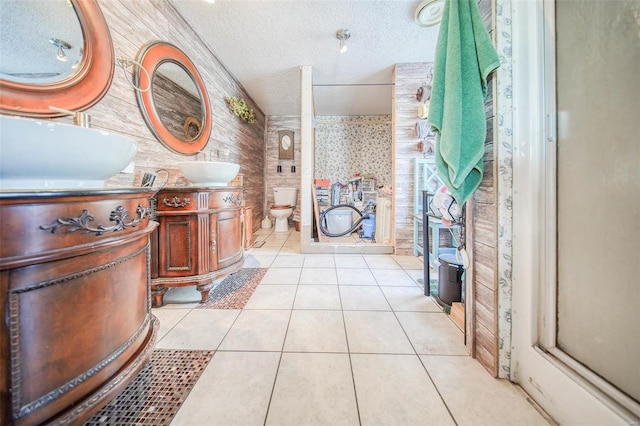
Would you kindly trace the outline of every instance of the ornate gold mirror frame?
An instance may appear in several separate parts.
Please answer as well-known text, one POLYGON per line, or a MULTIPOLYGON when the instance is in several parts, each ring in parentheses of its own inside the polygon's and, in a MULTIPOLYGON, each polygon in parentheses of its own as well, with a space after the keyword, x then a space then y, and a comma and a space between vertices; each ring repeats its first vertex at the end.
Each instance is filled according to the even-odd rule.
POLYGON ((148 74, 138 69, 136 73, 136 86, 141 87, 150 87, 151 89, 143 92, 137 91, 137 99, 144 118, 149 128, 159 141, 175 152, 187 155, 194 155, 201 151, 207 144, 211 133, 210 104, 206 89, 203 81, 195 66, 186 54, 177 47, 169 43, 160 41, 151 43, 142 49, 137 59, 148 72, 148 74), (185 123, 185 138, 181 139, 172 134, 162 121, 154 102, 153 80, 159 67, 165 62, 171 62, 179 66, 190 76, 198 90, 202 106, 202 123, 185 123), (190 126, 195 129, 194 136, 190 130, 190 126))
POLYGON ((43 117, 55 117, 63 114, 49 110, 49 105, 75 111, 88 109, 100 100, 107 93, 113 78, 115 66, 112 41, 108 26, 96 0, 70 0, 77 14, 83 34, 84 42, 84 51, 82 60, 76 73, 64 80, 50 84, 30 84, 14 82, 0 79, 0 112, 15 115, 43 117))

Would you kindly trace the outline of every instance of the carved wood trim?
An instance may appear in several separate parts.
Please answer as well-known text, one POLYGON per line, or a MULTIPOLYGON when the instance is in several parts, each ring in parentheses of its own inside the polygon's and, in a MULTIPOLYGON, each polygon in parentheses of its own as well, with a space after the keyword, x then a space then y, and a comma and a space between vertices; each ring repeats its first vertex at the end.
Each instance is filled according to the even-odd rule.
POLYGON ((151 209, 138 205, 136 212, 139 216, 127 223, 126 220, 129 219, 129 212, 124 207, 120 206, 110 213, 109 220, 116 223, 115 225, 108 227, 104 225, 98 225, 95 229, 89 225, 95 218, 88 210, 84 209, 79 217, 73 218, 59 218, 48 225, 40 225, 38 229, 45 230, 50 230, 53 235, 58 231, 66 230, 66 234, 82 230, 83 234, 93 233, 97 236, 100 236, 106 232, 116 232, 121 231, 129 227, 136 227, 149 213, 151 209))
POLYGON ((100 266, 58 278, 33 284, 19 290, 9 290, 9 325, 11 369, 11 382, 12 390, 11 394, 14 420, 24 416, 60 397, 70 390, 94 375, 108 365, 131 345, 140 335, 143 329, 148 323, 148 317, 140 328, 132 337, 113 353, 98 364, 85 372, 39 398, 25 405, 22 405, 22 391, 21 372, 22 366, 20 360, 22 359, 21 348, 20 310, 19 306, 20 294, 78 279, 126 262, 149 250, 149 243, 144 247, 124 257, 100 266))
POLYGON ((109 382, 108 386, 101 388, 101 390, 77 406, 63 417, 57 420, 53 425, 65 425, 73 423, 78 417, 89 410, 97 404, 117 386, 124 387, 129 381, 133 379, 138 372, 150 358, 154 349, 158 331, 160 327, 160 322, 154 315, 149 314, 144 322, 150 324, 150 331, 151 333, 143 350, 119 375, 109 382))
POLYGON ((190 204, 191 200, 187 197, 183 199, 181 199, 178 197, 173 197, 170 201, 167 197, 163 199, 163 204, 168 207, 177 208, 181 208, 185 207, 190 204))

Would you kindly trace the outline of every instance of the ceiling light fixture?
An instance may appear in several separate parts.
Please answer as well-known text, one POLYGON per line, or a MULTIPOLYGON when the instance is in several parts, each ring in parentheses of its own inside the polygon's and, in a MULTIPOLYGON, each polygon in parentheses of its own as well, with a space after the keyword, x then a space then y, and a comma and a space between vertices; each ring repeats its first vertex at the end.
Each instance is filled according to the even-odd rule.
POLYGON ((444 9, 444 0, 425 0, 420 3, 415 12, 415 21, 419 26, 430 27, 439 24, 441 21, 444 9))
POLYGON ((349 30, 345 29, 341 29, 337 31, 336 36, 337 39, 340 40, 340 51, 341 53, 345 53, 347 51, 347 47, 346 42, 350 37, 351 35, 349 30))
POLYGON ((56 54, 56 58, 61 61, 67 61, 68 59, 65 53, 64 54, 64 49, 71 49, 72 46, 68 43, 62 40, 55 38, 50 38, 49 41, 53 45, 58 48, 58 50, 56 54))
POLYGON ((215 0, 203 0, 206 2, 211 4, 215 3, 215 0))

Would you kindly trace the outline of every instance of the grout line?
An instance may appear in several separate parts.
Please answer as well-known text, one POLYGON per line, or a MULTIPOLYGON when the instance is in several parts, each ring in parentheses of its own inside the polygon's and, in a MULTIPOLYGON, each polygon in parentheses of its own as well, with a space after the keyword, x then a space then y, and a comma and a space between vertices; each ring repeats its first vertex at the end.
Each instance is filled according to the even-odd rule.
MULTIPOLYGON (((397 315, 396 311, 392 311, 395 318, 398 323, 403 331, 414 352, 414 355, 417 357, 433 386, 456 426, 458 425, 456 420, 447 403, 444 398, 423 362, 418 353, 405 328, 400 320, 397 315)), ((391 305, 388 300, 386 295, 382 292, 389 305, 391 305)))
MULTIPOLYGON (((354 393, 359 425, 362 425, 362 421, 360 412, 357 389, 355 382, 355 376, 353 370, 353 365, 351 349, 350 350, 348 334, 346 327, 346 322, 344 313, 344 309, 342 301, 342 295, 338 286, 338 294, 340 301, 341 312, 343 321, 343 325, 348 356, 351 374, 354 393)), ((335 257, 334 259, 334 265, 335 263, 335 257)), ((337 276, 337 269, 336 274, 337 276)))
POLYGON ((265 414, 265 418, 263 424, 265 426, 267 421, 275 389, 282 360, 284 352, 284 348, 287 340, 288 334, 289 329, 293 312, 293 308, 297 295, 298 290, 298 286, 296 286, 296 290, 294 296, 291 309, 289 311, 289 317, 283 340, 277 367, 276 370, 269 400, 265 414))

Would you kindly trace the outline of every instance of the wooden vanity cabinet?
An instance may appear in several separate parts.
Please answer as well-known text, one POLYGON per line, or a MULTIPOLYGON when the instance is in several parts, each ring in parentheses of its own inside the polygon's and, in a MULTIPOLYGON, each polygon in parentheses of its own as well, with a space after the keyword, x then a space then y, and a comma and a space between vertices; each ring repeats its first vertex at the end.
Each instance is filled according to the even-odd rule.
POLYGON ((133 188, 108 190, 0 192, 0 307, 3 319, 0 323, 0 425, 80 424, 105 405, 132 381, 151 356, 159 324, 151 312, 150 281, 150 236, 158 224, 150 220, 150 189, 133 188))
POLYGON ((159 226, 152 249, 152 255, 155 259, 152 271, 151 289, 155 307, 163 306, 164 294, 172 287, 194 285, 201 294, 201 301, 205 302, 213 285, 213 281, 237 271, 243 263, 242 226, 242 187, 203 188, 191 187, 164 188, 156 194, 157 209, 156 216, 159 226))

